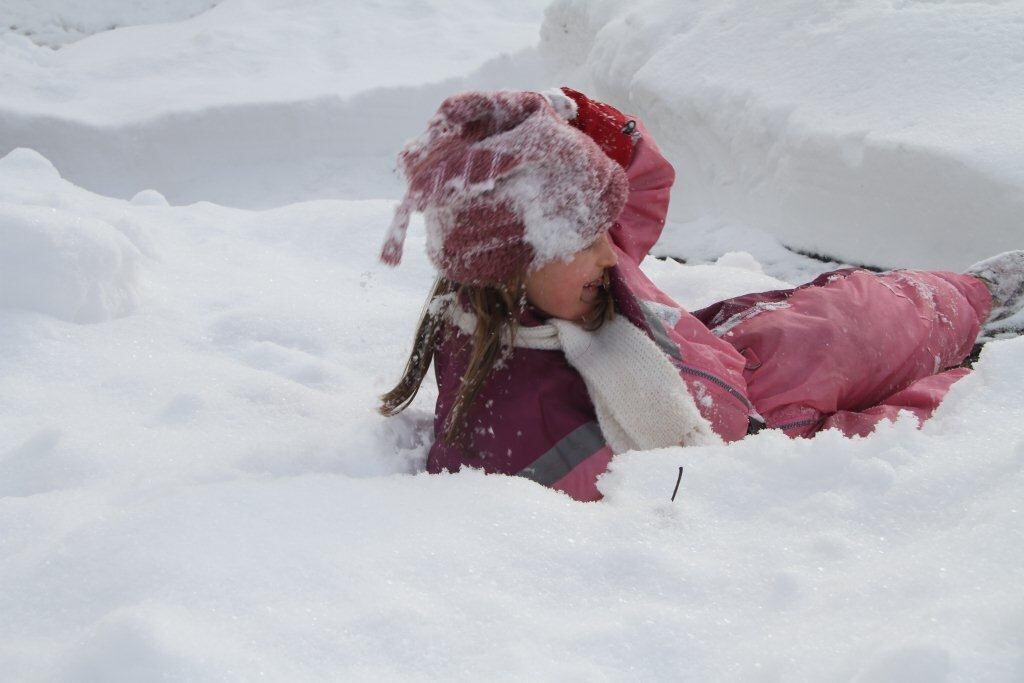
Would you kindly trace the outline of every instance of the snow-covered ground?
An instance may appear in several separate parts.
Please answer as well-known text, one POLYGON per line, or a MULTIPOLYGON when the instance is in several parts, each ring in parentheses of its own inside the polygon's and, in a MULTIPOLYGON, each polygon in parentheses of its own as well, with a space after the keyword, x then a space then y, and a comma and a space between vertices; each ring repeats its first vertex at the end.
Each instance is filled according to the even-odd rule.
POLYGON ((1024 679, 1024 339, 995 341, 922 431, 903 421, 859 440, 828 433, 797 442, 766 431, 734 445, 626 454, 600 483, 607 500, 584 505, 519 478, 422 474, 436 388, 429 382, 411 410, 387 421, 374 413, 375 398, 398 377, 431 276, 418 221, 399 270, 382 268, 375 258, 399 188, 390 157, 447 93, 463 87, 544 87, 569 77, 652 122, 681 173, 675 212, 658 250, 694 264, 649 260, 645 270, 684 305, 696 308, 726 296, 805 280, 830 265, 795 255, 778 241, 854 261, 959 267, 997 247, 1022 246, 1021 230, 996 220, 1019 203, 1024 152, 1010 119, 1022 73, 1011 58, 1024 14, 1021 3, 847 3, 837 10, 809 3, 745 4, 558 2, 544 17, 544 2, 282 2, 250 0, 102 3, 5 1, 0 18, 0 611, 0 678, 12 680, 255 680, 481 679, 1009 681, 1024 679), (921 55, 965 53, 972 71, 945 68, 960 98, 938 87, 913 89, 885 69, 889 40, 909 55, 916 41, 921 55), (945 240, 951 202, 989 204, 954 254, 945 240), (790 72, 799 50, 819 66, 813 77, 790 72), (700 122, 693 136, 672 130, 672 121, 700 122), (901 216, 910 242, 885 234, 901 216), (677 501, 668 502, 679 466, 686 467, 677 501), (745 47, 757 73, 733 59, 745 47))

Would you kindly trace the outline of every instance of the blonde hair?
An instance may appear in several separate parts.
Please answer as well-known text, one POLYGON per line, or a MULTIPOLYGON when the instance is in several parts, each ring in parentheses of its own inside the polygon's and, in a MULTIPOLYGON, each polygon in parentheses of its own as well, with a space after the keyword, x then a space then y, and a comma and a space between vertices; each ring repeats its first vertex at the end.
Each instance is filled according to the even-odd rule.
MULTIPOLYGON (((452 329, 444 330, 447 305, 464 306, 475 315, 476 323, 470 340, 471 348, 468 362, 442 431, 437 437, 447 444, 455 444, 464 441, 469 410, 486 384, 499 360, 512 349, 520 318, 527 306, 524 275, 520 274, 500 286, 480 286, 460 284, 439 276, 435 283, 417 327, 412 349, 401 378, 395 387, 382 396, 378 411, 385 416, 394 416, 409 406, 417 394, 441 340, 441 335, 454 333, 452 329)), ((587 329, 596 329, 614 316, 616 309, 608 286, 601 288, 594 315, 584 324, 587 329)))

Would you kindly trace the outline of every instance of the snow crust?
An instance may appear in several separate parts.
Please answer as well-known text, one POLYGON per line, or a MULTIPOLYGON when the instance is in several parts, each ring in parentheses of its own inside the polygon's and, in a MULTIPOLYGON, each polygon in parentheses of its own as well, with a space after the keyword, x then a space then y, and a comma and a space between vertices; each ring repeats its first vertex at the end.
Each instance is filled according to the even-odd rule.
MULTIPOLYGON (((375 260, 398 193, 382 159, 421 129, 441 98, 468 83, 541 87, 530 51, 477 67, 499 50, 529 48, 539 31, 541 5, 490 3, 286 3, 228 0, 197 16, 183 0, 157 25, 114 28, 53 49, 11 32, 0 34, 0 564, 0 672, 16 681, 485 679, 1012 681, 1024 679, 1024 524, 1024 338, 993 341, 922 431, 906 420, 851 440, 832 432, 796 442, 767 431, 732 445, 624 454, 600 482, 606 501, 585 505, 520 478, 422 473, 437 387, 429 379, 409 411, 387 420, 374 413, 376 397, 399 378, 433 274, 426 258, 423 220, 414 217, 401 269, 385 269, 375 260), (309 98, 340 65, 311 67, 312 56, 347 49, 366 80, 343 97, 309 98), (349 9, 364 21, 357 29, 338 18, 349 9), (669 503, 679 466, 685 466, 678 498, 669 503), (381 87, 389 70, 405 84, 381 87), (363 41, 335 46, 347 31, 363 41)), ((656 251, 689 263, 648 259, 643 269, 683 306, 695 308, 734 294, 795 284, 837 265, 794 254, 779 243, 774 225, 739 214, 745 200, 736 187, 737 213, 723 203, 673 217, 656 251)), ((657 99, 626 56, 638 56, 654 24, 671 33, 676 5, 643 3, 627 22, 620 5, 557 3, 547 16, 545 50, 554 16, 586 16, 572 26, 609 50, 620 45, 624 68, 609 70, 604 96, 634 68, 632 106, 666 138, 680 171, 688 167, 668 122, 700 110, 711 129, 741 120, 727 97, 714 117, 704 98, 657 99)), ((875 36, 882 10, 862 3, 844 5, 865 22, 821 24, 833 39, 875 36)), ((939 29, 914 39, 973 46, 966 59, 985 72, 994 28, 986 23, 971 42, 952 43, 939 29)), ((1009 16, 1019 4, 944 3, 950 26, 971 27, 971 12, 1009 16)), ((747 8, 751 24, 721 23, 744 41, 783 28, 768 9, 747 8)), ((919 234, 916 252, 891 251, 896 266, 948 259, 941 242, 919 234)), ((77 26, 130 23, 121 3, 94 3, 77 26)), ((944 108, 931 120, 917 90, 904 99, 920 118, 919 134, 950 129, 944 108)), ((828 171, 846 119, 837 115, 835 128, 816 123, 828 171)), ((692 3, 695 36, 733 15, 692 3)), ((1018 181, 1003 156, 972 155, 1010 188, 1018 181)), ((891 17, 920 25, 933 11, 917 3, 894 3, 891 17)), ((837 11, 786 2, 793 25, 837 11)), ((876 199, 875 185, 841 185, 836 197, 876 199)), ((792 126, 779 126, 757 140, 781 139, 797 163, 792 126)), ((685 209, 696 171, 687 171, 673 201, 685 209)), ((578 53, 579 65, 613 65, 599 51, 578 53)), ((850 219, 839 198, 821 228, 850 219)), ((841 231, 822 236, 823 247, 845 244, 841 231)), ((964 99, 965 119, 984 107, 964 99)), ((51 6, 29 15, 43 27, 51 6)), ((751 97, 751 122, 766 111, 751 97)), ((863 231, 865 250, 882 241, 863 231)), ((582 44, 569 32, 565 54, 582 44)), ((707 71, 724 88, 734 81, 707 71)))
POLYGON ((672 212, 678 222, 716 220, 768 231, 790 246, 859 263, 958 270, 983 257, 1020 246, 1024 208, 1024 133, 1019 123, 1024 112, 1024 42, 1024 3, 1017 0, 991 3, 863 0, 839 3, 793 0, 779 2, 685 3, 657 0, 623 3, 608 0, 558 0, 547 10, 540 48, 557 79, 569 80, 625 109, 644 113, 645 123, 676 164, 679 179, 672 212))
POLYGON ((106 0, 6 0, 4 7, 7 30, 30 39, 35 44, 57 49, 88 36, 129 26, 164 23, 184 20, 208 10, 217 4, 217 0, 177 0, 171 3, 161 0, 135 0, 129 3, 106 0))

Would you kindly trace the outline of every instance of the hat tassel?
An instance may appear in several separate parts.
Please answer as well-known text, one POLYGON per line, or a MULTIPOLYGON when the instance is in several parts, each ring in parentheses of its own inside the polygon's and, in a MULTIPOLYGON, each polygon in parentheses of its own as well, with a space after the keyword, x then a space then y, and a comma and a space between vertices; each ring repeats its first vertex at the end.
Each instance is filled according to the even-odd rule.
POLYGON ((413 202, 411 196, 406 196, 397 207, 380 254, 380 260, 387 265, 394 267, 400 263, 402 256, 404 243, 413 208, 413 202))

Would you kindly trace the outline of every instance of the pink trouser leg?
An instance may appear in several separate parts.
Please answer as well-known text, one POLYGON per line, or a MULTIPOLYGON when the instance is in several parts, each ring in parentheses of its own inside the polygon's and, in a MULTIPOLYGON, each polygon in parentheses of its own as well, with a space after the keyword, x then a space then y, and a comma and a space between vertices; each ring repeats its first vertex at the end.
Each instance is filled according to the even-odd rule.
POLYGON ((900 271, 878 274, 860 270, 838 275, 822 285, 798 289, 787 298, 783 307, 764 311, 741 322, 722 336, 747 358, 748 396, 771 427, 781 428, 791 435, 805 435, 832 425, 851 435, 870 432, 879 420, 894 417, 902 404, 923 419, 930 415, 952 383, 964 374, 960 372, 938 374, 961 363, 970 351, 992 304, 986 285, 971 276, 942 272, 900 271), (911 386, 928 377, 919 387, 911 386))

